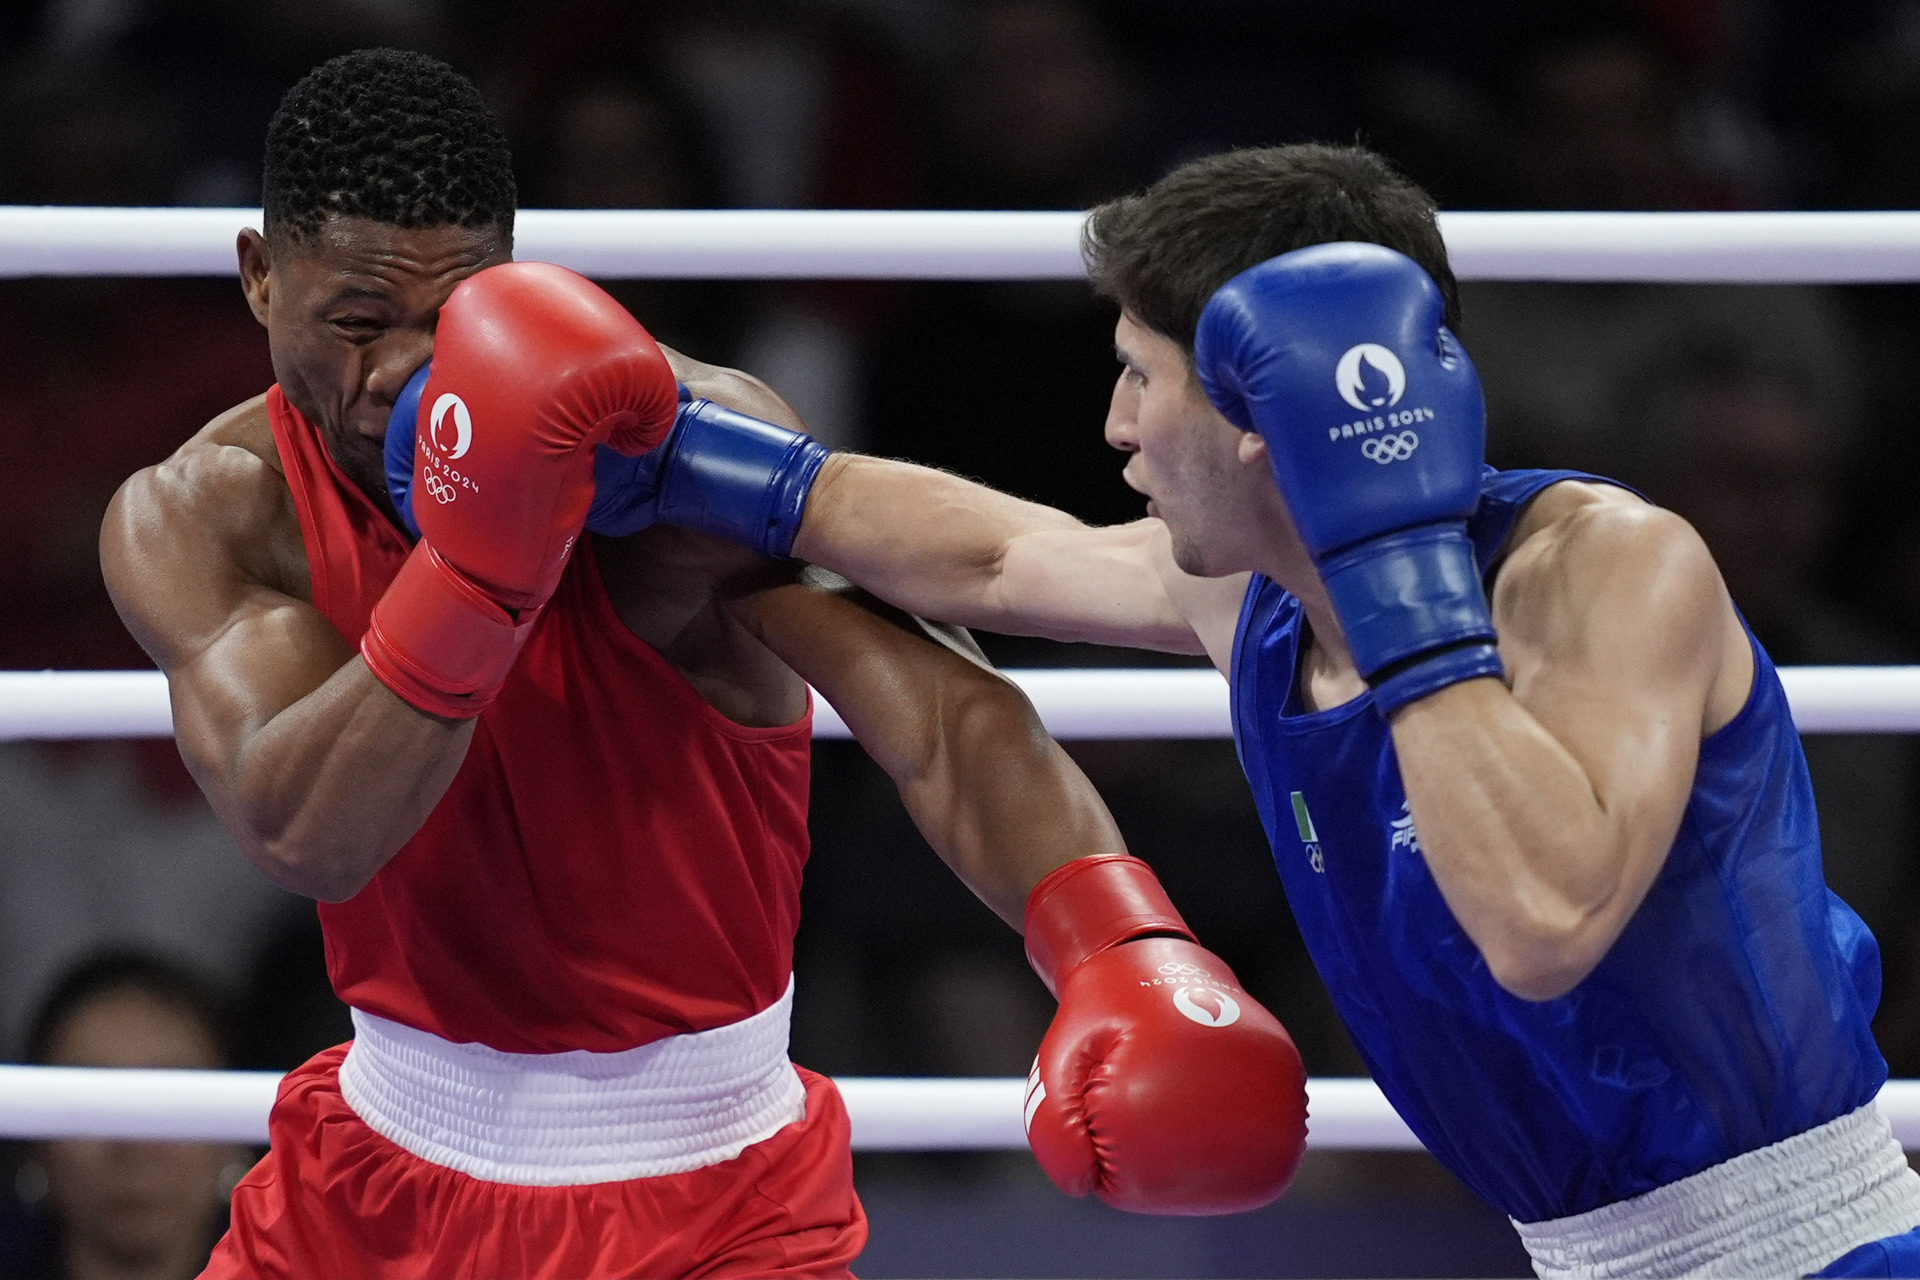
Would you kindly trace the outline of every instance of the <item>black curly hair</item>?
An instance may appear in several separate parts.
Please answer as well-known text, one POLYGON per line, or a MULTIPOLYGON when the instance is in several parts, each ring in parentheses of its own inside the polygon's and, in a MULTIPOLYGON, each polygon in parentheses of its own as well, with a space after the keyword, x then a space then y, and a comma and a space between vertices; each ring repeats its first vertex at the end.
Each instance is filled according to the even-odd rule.
POLYGON ((331 217, 357 217, 411 230, 452 225, 475 229, 495 227, 510 245, 517 194, 505 134, 473 83, 444 63, 417 53, 376 47, 339 56, 312 70, 287 92, 269 124, 264 167, 264 231, 273 243, 306 242, 331 217))

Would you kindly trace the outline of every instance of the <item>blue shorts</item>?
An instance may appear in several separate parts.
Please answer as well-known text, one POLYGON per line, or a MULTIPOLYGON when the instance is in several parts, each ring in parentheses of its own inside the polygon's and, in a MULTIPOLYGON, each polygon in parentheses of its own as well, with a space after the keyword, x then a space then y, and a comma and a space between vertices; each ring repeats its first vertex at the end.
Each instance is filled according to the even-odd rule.
POLYGON ((1822 1277, 1920 1277, 1920 1227, 1914 1230, 1855 1248, 1822 1270, 1813 1274, 1822 1277))

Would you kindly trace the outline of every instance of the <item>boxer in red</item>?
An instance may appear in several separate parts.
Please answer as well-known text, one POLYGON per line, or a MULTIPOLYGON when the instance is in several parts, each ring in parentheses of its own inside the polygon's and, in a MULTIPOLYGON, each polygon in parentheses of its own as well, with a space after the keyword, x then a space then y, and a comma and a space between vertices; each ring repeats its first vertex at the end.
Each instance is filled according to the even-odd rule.
POLYGON ((1019 692, 940 633, 802 571, 666 526, 619 538, 583 536, 599 446, 635 454, 659 443, 680 410, 676 384, 776 421, 793 415, 759 383, 666 353, 601 291, 557 267, 510 263, 514 190, 502 135, 471 85, 433 60, 382 50, 335 59, 290 91, 269 131, 264 232, 240 237, 242 283, 269 336, 278 385, 212 422, 166 462, 127 481, 102 528, 102 566, 123 618, 168 676, 180 751, 245 852, 277 883, 320 900, 331 979, 353 1012, 357 1037, 290 1074, 273 1111, 270 1152, 239 1186, 213 1277, 843 1275, 866 1238, 837 1092, 786 1059, 793 937, 806 835, 811 680, 890 774, 928 840, 981 897, 1018 928, 1064 1004, 1048 1044, 1080 1064, 1073 1096, 1054 1098, 1055 1163, 1079 1163, 1086 1187, 1188 1213, 1246 1207, 1279 1194, 1297 1158, 1304 1122, 1299 1062, 1284 1032, 1197 943, 1019 692), (404 533, 381 467, 395 397, 431 356, 420 430, 419 542, 404 533), (1192 1019, 1145 975, 1206 971, 1240 1016, 1192 1019), (1123 1015, 1080 993, 1141 988, 1123 1015))

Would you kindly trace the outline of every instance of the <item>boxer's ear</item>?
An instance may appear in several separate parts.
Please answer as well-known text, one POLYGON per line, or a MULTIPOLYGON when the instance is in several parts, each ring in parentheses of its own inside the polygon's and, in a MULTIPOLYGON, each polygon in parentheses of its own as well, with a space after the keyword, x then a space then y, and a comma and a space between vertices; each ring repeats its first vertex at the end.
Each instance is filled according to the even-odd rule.
POLYGON ((236 246, 242 287, 251 310, 258 322, 264 327, 268 322, 272 260, 271 248, 265 238, 257 231, 247 227, 239 233, 236 246))

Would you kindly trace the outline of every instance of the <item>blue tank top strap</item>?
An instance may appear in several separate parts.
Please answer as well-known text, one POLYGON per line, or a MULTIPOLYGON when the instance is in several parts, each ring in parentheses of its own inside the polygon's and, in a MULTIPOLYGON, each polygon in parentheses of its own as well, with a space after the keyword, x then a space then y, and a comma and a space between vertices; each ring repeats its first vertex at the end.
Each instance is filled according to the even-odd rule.
POLYGON ((1473 543, 1480 568, 1484 574, 1529 503, 1548 487, 1568 480, 1608 485, 1638 492, 1616 481, 1580 471, 1538 469, 1498 471, 1487 467, 1483 480, 1480 504, 1468 522, 1469 537, 1473 543))
MULTIPOLYGON (((1661 872, 1614 947, 1589 977, 1561 999, 1529 1003, 1500 988, 1444 901, 1426 864, 1387 728, 1366 694, 1345 705, 1308 712, 1295 691, 1302 621, 1298 600, 1257 575, 1244 600, 1232 658, 1231 697, 1236 745, 1301 934, 1371 1074, 1418 1136, 1447 1167, 1493 1205, 1524 1223, 1566 1217, 1632 1197, 1837 1118, 1871 1101, 1887 1074, 1869 1027, 1879 988, 1878 950, 1861 921, 1824 886, 1811 784, 1778 675, 1757 642, 1754 687, 1740 715, 1702 743, 1689 804, 1661 872)), ((1485 572, 1529 501, 1560 480, 1613 481, 1570 471, 1488 472, 1469 530, 1485 572)))

